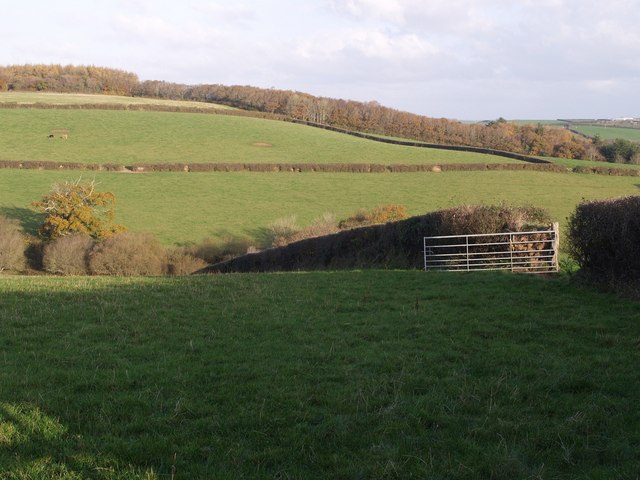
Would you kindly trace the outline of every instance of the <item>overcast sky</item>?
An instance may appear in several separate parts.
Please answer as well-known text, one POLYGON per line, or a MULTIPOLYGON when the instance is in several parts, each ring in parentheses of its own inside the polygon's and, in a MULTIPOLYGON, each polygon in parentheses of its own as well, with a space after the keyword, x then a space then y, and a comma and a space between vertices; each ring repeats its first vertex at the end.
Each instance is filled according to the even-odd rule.
POLYGON ((155 79, 191 84, 206 83, 236 84, 296 90, 322 96, 379 102, 387 106, 430 116, 464 119, 523 118, 532 119, 640 116, 640 2, 636 0, 176 0, 31 0, 4 2, 0 10, 0 64, 53 63, 115 67, 136 73, 142 80, 155 79))

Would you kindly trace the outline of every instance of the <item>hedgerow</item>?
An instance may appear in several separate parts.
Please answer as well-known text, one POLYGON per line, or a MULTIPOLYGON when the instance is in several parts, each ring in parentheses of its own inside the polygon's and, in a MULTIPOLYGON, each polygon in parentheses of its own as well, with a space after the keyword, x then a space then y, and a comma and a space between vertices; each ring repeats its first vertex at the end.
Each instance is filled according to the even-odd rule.
POLYGON ((579 265, 583 274, 594 280, 614 284, 621 282, 632 282, 640 285, 640 195, 620 198, 594 201, 586 201, 579 204, 569 219, 568 226, 569 252, 579 265))
MULTIPOLYGON (((389 223, 346 229, 332 235, 302 240, 282 247, 246 255, 209 267, 210 272, 274 271, 352 268, 420 268, 423 261, 423 237, 437 235, 502 232, 534 228, 548 228, 553 221, 545 210, 533 207, 502 206, 465 206, 448 209, 389 223)), ((367 212, 363 211, 362 218, 366 218, 367 212)))

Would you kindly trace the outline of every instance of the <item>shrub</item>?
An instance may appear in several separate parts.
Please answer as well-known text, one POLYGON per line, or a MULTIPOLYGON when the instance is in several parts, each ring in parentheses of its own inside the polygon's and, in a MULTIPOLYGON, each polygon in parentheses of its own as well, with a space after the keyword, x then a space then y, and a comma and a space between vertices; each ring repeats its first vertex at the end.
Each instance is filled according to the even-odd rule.
POLYGON ((165 250, 158 240, 148 234, 119 233, 111 236, 102 241, 95 246, 90 255, 89 266, 92 273, 100 275, 120 275, 124 276, 143 275, 160 275, 166 273, 166 263, 167 259, 165 250))
POLYGON ((591 278, 610 283, 640 281, 640 196, 631 196, 622 198, 583 202, 576 207, 568 222, 569 253, 580 266, 582 272, 591 278))
POLYGON ((276 220, 267 226, 265 230, 265 242, 267 246, 276 247, 283 246, 291 242, 291 239, 300 231, 300 227, 296 224, 296 216, 290 216, 288 217, 283 217, 276 220))
POLYGON ((171 275, 188 275, 204 268, 209 264, 202 259, 194 256, 183 248, 177 248, 170 250, 167 254, 167 273, 171 275))
POLYGON ((288 243, 310 238, 318 237, 332 234, 339 231, 335 214, 327 212, 312 221, 311 225, 301 229, 290 236, 288 243))
POLYGON ((389 204, 376 207, 369 213, 369 221, 373 224, 380 224, 402 220, 408 218, 408 214, 404 205, 394 204, 389 204))
POLYGON ((0 272, 7 270, 16 271, 21 271, 25 266, 25 251, 27 247, 26 237, 22 232, 18 221, 0 215, 0 272))
POLYGON ((405 205, 393 204, 377 206, 370 211, 362 209, 357 210, 352 216, 339 222, 339 229, 345 229, 385 223, 402 220, 408 218, 408 216, 405 205))
POLYGON ((212 264, 227 260, 244 254, 253 248, 253 240, 242 237, 225 236, 221 238, 209 238, 205 239, 199 244, 187 247, 185 251, 194 257, 199 258, 208 264, 212 264))
POLYGON ((95 241, 89 236, 85 234, 73 234, 60 237, 45 245, 43 252, 43 257, 42 261, 44 270, 51 273, 66 275, 87 275, 89 272, 89 255, 95 241))

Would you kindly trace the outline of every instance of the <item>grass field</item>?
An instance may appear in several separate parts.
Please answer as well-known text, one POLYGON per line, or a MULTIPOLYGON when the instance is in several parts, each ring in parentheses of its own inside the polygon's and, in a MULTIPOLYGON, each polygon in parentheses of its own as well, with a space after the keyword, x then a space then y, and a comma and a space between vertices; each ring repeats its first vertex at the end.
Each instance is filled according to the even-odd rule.
POLYGON ((452 163, 515 163, 519 161, 490 155, 408 147, 385 144, 325 130, 285 122, 234 116, 183 113, 86 110, 0 110, 0 159, 15 160, 47 160, 89 163, 111 163, 128 165, 133 163, 210 162, 343 163, 423 164, 452 163), (71 131, 67 140, 47 138, 50 131, 55 129, 66 129, 71 131))
POLYGON ((615 127, 592 126, 582 125, 572 125, 571 128, 584 134, 591 137, 598 135, 603 139, 613 139, 620 138, 632 141, 640 142, 640 129, 615 127))
MULTIPOLYGON (((165 243, 197 242, 208 236, 235 235, 259 237, 261 229, 277 218, 297 215, 300 224, 308 224, 314 218, 326 212, 333 212, 342 219, 360 208, 371 208, 379 204, 398 203, 406 205, 410 214, 420 214, 446 207, 467 204, 508 202, 514 204, 528 204, 548 208, 553 216, 562 223, 580 200, 639 194, 640 180, 636 177, 621 177, 533 172, 485 171, 403 174, 295 173, 159 173, 131 174, 96 172, 86 179, 95 178, 100 189, 113 192, 117 200, 117 220, 135 231, 147 231, 155 234, 165 243)), ((48 192, 52 182, 77 179, 76 172, 0 170, 0 214, 21 218, 28 230, 35 231, 40 219, 29 207, 30 203, 48 192)))
POLYGON ((568 159, 553 157, 540 157, 556 164, 565 166, 569 168, 578 167, 597 167, 619 169, 633 169, 635 170, 640 169, 640 165, 632 164, 616 163, 600 161, 601 162, 595 161, 572 159, 568 159))
POLYGON ((640 393, 640 304, 573 285, 565 279, 493 274, 456 275, 374 271, 358 272, 132 279, 102 278, 0 277, 0 365, 0 479, 60 479, 375 478, 493 479, 558 478, 585 479, 636 478, 640 461, 640 393))
POLYGON ((156 99, 136 97, 129 97, 113 95, 71 94, 35 92, 0 92, 0 103, 9 103, 30 104, 41 103, 57 105, 107 104, 136 105, 155 105, 189 107, 208 109, 220 109, 231 110, 234 108, 223 105, 211 103, 184 101, 156 99))

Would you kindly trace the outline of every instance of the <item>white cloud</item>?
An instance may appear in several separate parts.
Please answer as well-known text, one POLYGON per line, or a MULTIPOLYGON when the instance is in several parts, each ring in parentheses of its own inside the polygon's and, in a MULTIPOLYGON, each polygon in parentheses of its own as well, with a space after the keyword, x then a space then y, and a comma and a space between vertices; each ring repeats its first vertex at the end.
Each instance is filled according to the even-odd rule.
POLYGON ((211 16, 215 19, 229 21, 242 21, 255 19, 256 15, 255 10, 246 5, 238 4, 228 4, 205 2, 205 3, 197 5, 193 8, 197 11, 211 16))
POLYGON ((414 34, 398 35, 391 35, 380 31, 360 29, 352 29, 348 30, 332 32, 304 41, 297 49, 298 54, 304 58, 310 59, 314 58, 331 59, 342 56, 351 55, 359 55, 367 58, 390 61, 418 59, 439 53, 437 48, 414 34))
POLYGON ((223 34, 214 28, 208 27, 194 21, 183 23, 172 22, 164 18, 155 16, 133 15, 126 16, 119 13, 114 19, 114 27, 125 35, 125 39, 133 39, 157 46, 171 46, 183 48, 201 48, 213 44, 221 38, 223 34))
POLYGON ((348 0, 344 1, 336 0, 331 0, 330 5, 337 11, 343 11, 360 18, 367 17, 379 18, 389 20, 398 23, 404 22, 404 6, 402 0, 348 0))

